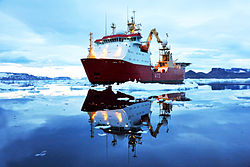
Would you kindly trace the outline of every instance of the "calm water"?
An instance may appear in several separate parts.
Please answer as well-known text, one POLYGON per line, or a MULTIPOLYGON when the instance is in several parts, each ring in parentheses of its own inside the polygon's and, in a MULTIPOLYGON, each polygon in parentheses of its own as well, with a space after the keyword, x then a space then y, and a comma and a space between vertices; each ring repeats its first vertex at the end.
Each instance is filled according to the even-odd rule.
POLYGON ((250 87, 238 86, 233 87, 219 86, 205 86, 183 92, 174 91, 170 92, 145 92, 141 91, 135 92, 114 92, 109 89, 102 91, 88 90, 85 96, 30 96, 25 98, 5 99, 0 99, 0 167, 35 167, 56 166, 60 167, 101 166, 218 166, 233 166, 250 167, 250 87), (144 95, 152 94, 150 98, 135 98, 144 95))

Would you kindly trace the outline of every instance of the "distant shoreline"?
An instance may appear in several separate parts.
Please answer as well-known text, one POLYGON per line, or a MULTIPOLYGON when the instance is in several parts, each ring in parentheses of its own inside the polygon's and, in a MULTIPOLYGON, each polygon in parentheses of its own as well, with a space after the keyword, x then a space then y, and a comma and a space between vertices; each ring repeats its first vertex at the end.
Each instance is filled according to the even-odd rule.
MULTIPOLYGON (((202 72, 195 72, 191 70, 185 73, 185 79, 207 79, 211 80, 216 79, 221 79, 223 80, 228 79, 226 80, 235 79, 246 79, 250 78, 250 69, 236 68, 227 69, 219 68, 212 68, 210 72, 206 73, 202 72)), ((2 72, 1 72, 0 73, 0 80, 72 80, 72 78, 66 76, 54 77, 40 76, 36 76, 31 74, 25 73, 2 72)), ((82 79, 87 79, 87 77, 83 77, 82 79)))
POLYGON ((51 77, 37 76, 25 73, 20 73, 4 72, 0 72, 0 80, 73 80, 69 77, 53 77, 53 78, 51 77))
POLYGON ((211 71, 207 73, 199 72, 195 72, 191 70, 187 71, 185 75, 186 75, 185 78, 194 79, 233 79, 246 78, 244 79, 250 78, 250 69, 236 68, 227 69, 219 68, 212 68, 212 70, 211 71))

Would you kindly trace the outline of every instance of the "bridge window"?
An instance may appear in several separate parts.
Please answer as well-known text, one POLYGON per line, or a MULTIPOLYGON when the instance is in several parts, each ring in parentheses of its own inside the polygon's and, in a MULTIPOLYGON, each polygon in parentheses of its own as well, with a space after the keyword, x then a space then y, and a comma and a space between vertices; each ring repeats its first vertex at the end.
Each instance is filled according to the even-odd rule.
MULTIPOLYGON (((101 41, 96 42, 96 44, 100 44, 114 42, 122 42, 127 40, 128 41, 139 41, 140 39, 140 37, 126 37, 128 38, 122 37, 115 37, 117 38, 113 38, 109 39, 111 38, 104 39, 101 41)), ((137 45, 136 47, 138 47, 137 45)))

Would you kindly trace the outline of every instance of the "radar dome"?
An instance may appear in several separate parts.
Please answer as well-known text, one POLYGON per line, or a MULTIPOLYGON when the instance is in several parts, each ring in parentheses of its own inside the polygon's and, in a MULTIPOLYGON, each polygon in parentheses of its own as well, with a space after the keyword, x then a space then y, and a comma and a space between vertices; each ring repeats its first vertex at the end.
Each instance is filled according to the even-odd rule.
POLYGON ((162 41, 162 45, 166 45, 165 46, 168 44, 168 40, 166 39, 162 41))

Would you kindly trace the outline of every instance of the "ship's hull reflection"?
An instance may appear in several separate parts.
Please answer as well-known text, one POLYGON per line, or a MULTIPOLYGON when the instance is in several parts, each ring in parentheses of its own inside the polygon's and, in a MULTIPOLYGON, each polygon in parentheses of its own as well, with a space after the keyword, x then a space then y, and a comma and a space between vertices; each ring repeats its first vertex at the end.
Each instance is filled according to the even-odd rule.
POLYGON ((102 91, 98 91, 91 89, 89 90, 86 98, 82 106, 82 111, 88 112, 89 117, 91 138, 93 138, 95 129, 101 129, 105 134, 103 135, 112 134, 113 137, 112 144, 114 147, 117 143, 117 139, 121 139, 128 138, 128 145, 135 154, 136 144, 142 144, 142 134, 149 131, 152 137, 157 137, 161 126, 165 124, 167 128, 165 132, 169 132, 168 123, 168 119, 171 117, 172 105, 171 101, 187 101, 191 99, 186 98, 184 92, 173 93, 169 94, 165 94, 157 96, 152 96, 146 99, 137 99, 132 96, 126 94, 119 91, 115 93, 113 92, 111 87, 106 88, 108 89, 102 91), (160 106, 159 111, 159 122, 154 130, 150 119, 152 111, 151 110, 151 106, 153 102, 157 102, 160 106))

